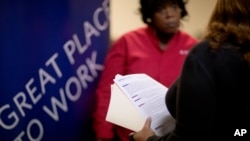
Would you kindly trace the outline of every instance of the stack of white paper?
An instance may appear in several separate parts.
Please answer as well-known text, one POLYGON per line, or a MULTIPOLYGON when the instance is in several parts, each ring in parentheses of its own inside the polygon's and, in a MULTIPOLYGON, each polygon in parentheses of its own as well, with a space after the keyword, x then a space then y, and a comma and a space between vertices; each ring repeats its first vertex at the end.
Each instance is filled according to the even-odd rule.
POLYGON ((156 134, 160 136, 165 134, 171 131, 174 127, 175 121, 170 114, 165 104, 165 99, 166 93, 168 89, 164 86, 149 76, 145 74, 132 74, 124 76, 118 75, 114 78, 114 83, 111 87, 111 97, 108 111, 106 116, 106 120, 112 123, 129 129, 135 131, 141 130, 144 124, 147 117, 151 117, 152 119, 151 128, 156 134))

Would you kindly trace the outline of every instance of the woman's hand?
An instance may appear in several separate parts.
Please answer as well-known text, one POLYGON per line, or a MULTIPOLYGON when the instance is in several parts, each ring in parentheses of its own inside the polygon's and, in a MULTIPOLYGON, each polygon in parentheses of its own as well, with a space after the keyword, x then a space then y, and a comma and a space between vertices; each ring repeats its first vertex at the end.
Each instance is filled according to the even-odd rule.
POLYGON ((147 139, 151 136, 155 135, 154 131, 150 128, 151 124, 151 118, 147 118, 143 128, 141 128, 143 129, 139 131, 135 133, 134 133, 133 137, 135 141, 147 141, 147 139))

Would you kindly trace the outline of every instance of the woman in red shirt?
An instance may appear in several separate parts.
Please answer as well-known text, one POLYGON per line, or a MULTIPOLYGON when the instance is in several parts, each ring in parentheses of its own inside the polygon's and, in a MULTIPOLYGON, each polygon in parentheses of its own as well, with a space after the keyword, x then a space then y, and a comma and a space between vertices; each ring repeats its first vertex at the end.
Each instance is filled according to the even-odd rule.
POLYGON ((179 74, 186 56, 193 45, 197 43, 197 40, 185 32, 180 30, 181 20, 188 15, 185 6, 185 0, 140 0, 140 10, 143 21, 147 26, 129 32, 125 34, 116 41, 110 49, 104 64, 104 69, 96 91, 96 105, 94 113, 94 122, 93 127, 95 131, 97 140, 100 141, 113 141, 115 136, 121 141, 128 141, 128 134, 133 131, 109 123, 105 120, 110 98, 110 87, 116 74, 121 74, 121 75, 137 73, 146 73, 167 87, 169 87, 175 81, 179 74))

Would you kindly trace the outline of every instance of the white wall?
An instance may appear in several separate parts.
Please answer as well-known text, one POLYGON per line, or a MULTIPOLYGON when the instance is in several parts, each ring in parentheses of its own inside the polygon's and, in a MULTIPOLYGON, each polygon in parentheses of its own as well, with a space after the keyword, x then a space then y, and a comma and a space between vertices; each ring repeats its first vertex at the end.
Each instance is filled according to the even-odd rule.
MULTIPOLYGON (((110 14, 111 18, 110 29, 111 39, 114 40, 126 32, 132 29, 134 29, 140 26, 144 25, 141 20, 141 19, 140 15, 138 11, 139 5, 139 0, 110 0, 110 14)), ((205 28, 211 13, 216 2, 216 0, 189 0, 188 4, 187 5, 187 9, 189 13, 189 16, 188 21, 183 21, 183 25, 182 29, 186 31, 192 35, 198 38, 201 36, 205 28)))

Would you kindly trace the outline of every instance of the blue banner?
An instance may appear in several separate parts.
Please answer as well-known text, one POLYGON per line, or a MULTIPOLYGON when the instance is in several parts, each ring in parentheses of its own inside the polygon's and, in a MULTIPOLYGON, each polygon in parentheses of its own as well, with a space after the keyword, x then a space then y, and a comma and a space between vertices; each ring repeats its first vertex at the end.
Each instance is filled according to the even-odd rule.
POLYGON ((103 63, 109 44, 109 0, 26 0, 22 1, 16 0, 1 0, 0 3, 0 103, 0 141, 89 141, 93 140, 93 134, 91 126, 94 101, 94 97, 93 93, 103 67, 103 63))

